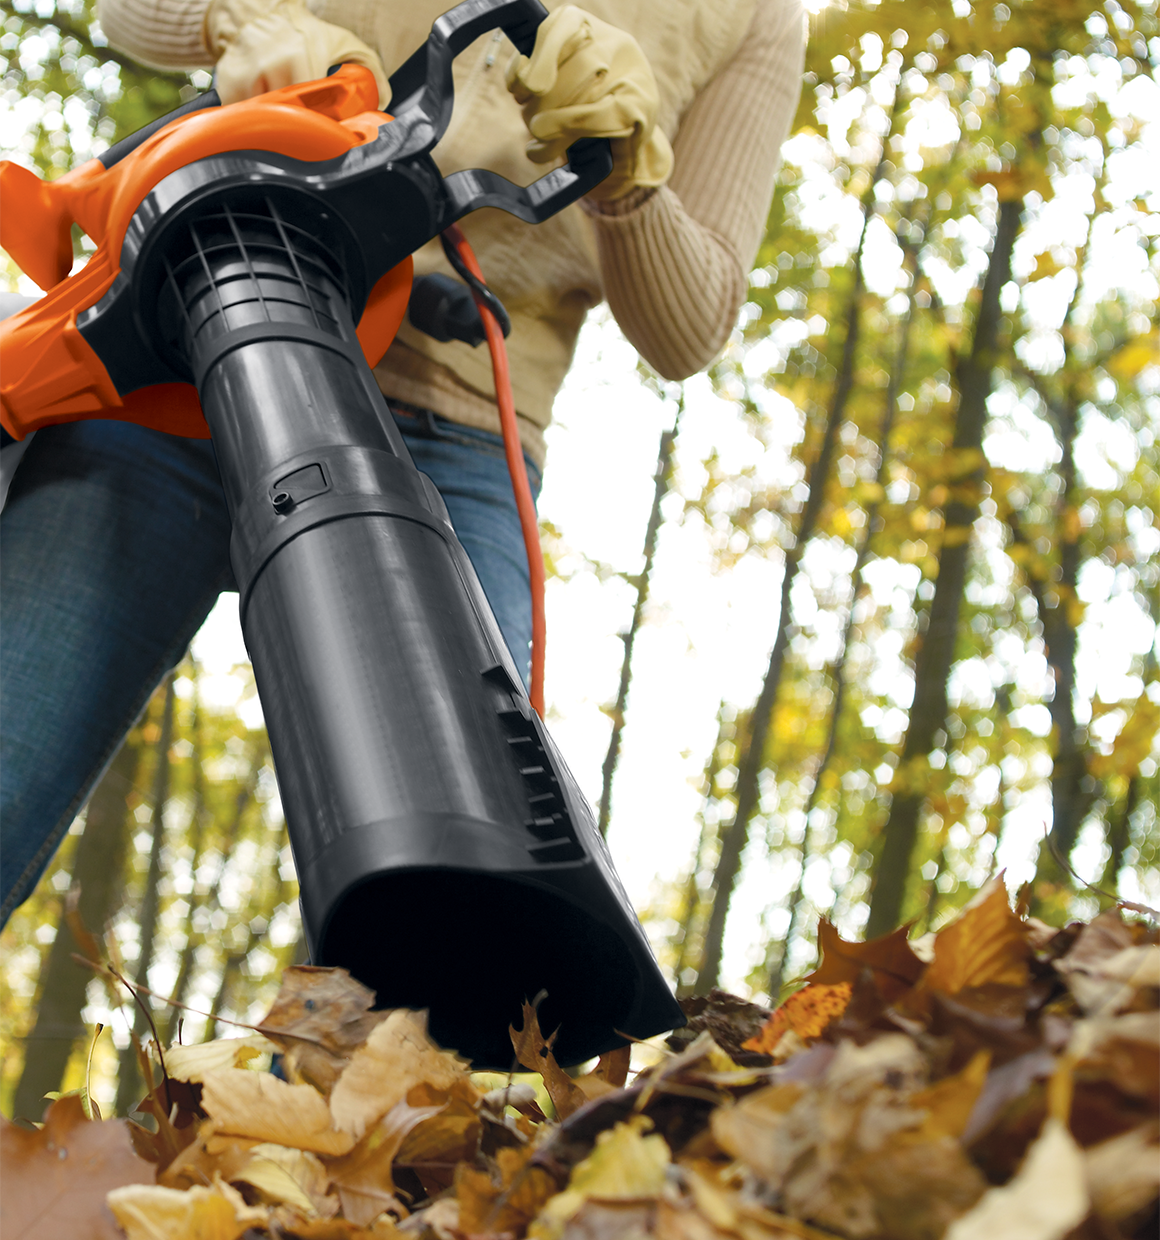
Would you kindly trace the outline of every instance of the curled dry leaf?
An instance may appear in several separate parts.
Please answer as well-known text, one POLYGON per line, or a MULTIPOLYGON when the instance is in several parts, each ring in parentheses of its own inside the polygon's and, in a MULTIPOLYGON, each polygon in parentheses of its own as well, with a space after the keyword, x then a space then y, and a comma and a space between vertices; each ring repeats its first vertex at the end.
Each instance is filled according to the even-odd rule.
POLYGON ((329 1155, 344 1154, 354 1146, 355 1137, 334 1127, 331 1112, 324 1097, 311 1085, 291 1085, 271 1075, 242 1069, 225 1069, 207 1075, 203 1085, 202 1106, 213 1121, 216 1132, 329 1155))
POLYGON ((934 944, 934 956, 921 980, 921 989, 953 996, 965 990, 987 986, 1022 987, 1027 985, 1030 948, 1025 925, 1010 908, 1006 888, 997 877, 987 884, 956 919, 938 932, 934 944))
POLYGON ((0 1117, 0 1176, 4 1185, 0 1200, 0 1233, 8 1240, 118 1240, 120 1233, 105 1201, 108 1190, 131 1184, 153 1184, 155 1168, 134 1152, 126 1119, 88 1120, 79 1097, 71 1094, 57 1100, 48 1108, 43 1128, 31 1132, 0 1117))
POLYGON ((459 1203, 459 1228, 469 1235, 523 1232, 545 1204, 556 1192, 556 1183, 544 1169, 530 1162, 531 1147, 521 1149, 505 1148, 498 1150, 494 1162, 494 1172, 475 1169, 462 1162, 457 1169, 455 1183, 456 1197, 459 1203))
POLYGON ((584 1105, 590 1099, 557 1063, 551 1049, 556 1035, 545 1038, 540 1029, 535 1008, 526 1001, 523 1006, 523 1024, 520 1030, 510 1027, 509 1032, 517 1060, 527 1071, 539 1073, 542 1077, 558 1118, 563 1119, 584 1105))
POLYGON ((374 1123, 405 1097, 412 1087, 423 1083, 438 1089, 448 1089, 458 1081, 467 1077, 469 1065, 453 1053, 441 1050, 428 1038, 426 1013, 399 1009, 383 1014, 384 1018, 371 1032, 365 1043, 354 1051, 333 1087, 330 1098, 330 1107, 336 1127, 358 1138, 374 1123))
POLYGON ((349 1153, 328 1163, 328 1175, 338 1197, 344 1217, 356 1223, 368 1224, 385 1211, 392 1211, 402 1218, 407 1212, 397 1198, 392 1173, 392 1164, 403 1142, 416 1125, 440 1113, 442 1105, 418 1107, 400 1101, 371 1128, 349 1153))
POLYGON ((248 1207, 240 1193, 219 1180, 212 1187, 197 1187, 184 1191, 153 1185, 136 1185, 113 1190, 108 1195, 108 1205, 129 1240, 214 1240, 236 1240, 252 1227, 265 1225, 268 1215, 265 1207, 248 1207))
POLYGON ((870 970, 879 992, 887 1002, 892 1002, 911 988, 922 975, 925 966, 908 943, 908 926, 901 927, 887 935, 862 943, 843 940, 831 923, 824 919, 819 922, 818 943, 822 958, 820 966, 805 979, 808 983, 831 985, 842 983, 854 984, 864 968, 870 970))
POLYGON ((260 1055, 278 1048, 259 1033, 241 1038, 225 1038, 188 1046, 174 1045, 165 1050, 165 1066, 169 1076, 179 1081, 201 1083, 207 1073, 229 1068, 239 1068, 260 1055))
POLYGON ((952 1223, 946 1234, 946 1240, 1061 1240, 1086 1218, 1090 1205, 1083 1155, 1065 1125, 1050 1117, 1032 1146, 1016 1176, 1006 1185, 989 1189, 973 1209, 952 1223))
POLYGON ((297 966, 285 970, 278 996, 259 1027, 260 1031, 285 1052, 287 1073, 294 1083, 307 1082, 327 1095, 355 1049, 362 1045, 375 1027, 386 1018, 387 1013, 370 1011, 375 999, 374 992, 352 977, 345 969, 308 966, 297 966))

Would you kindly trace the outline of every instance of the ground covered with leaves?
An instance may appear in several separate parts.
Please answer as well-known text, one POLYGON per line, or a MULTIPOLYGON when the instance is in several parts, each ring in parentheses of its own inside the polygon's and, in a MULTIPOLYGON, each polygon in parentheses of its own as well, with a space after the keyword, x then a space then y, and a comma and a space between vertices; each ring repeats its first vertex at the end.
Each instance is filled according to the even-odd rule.
POLYGON ((562 1070, 530 1004, 511 1033, 517 1076, 472 1073, 469 1064, 430 1042, 422 1013, 370 1011, 374 996, 340 969, 291 968, 271 1012, 248 1036, 151 1051, 157 1084, 139 1109, 155 1119, 153 1129, 123 1118, 100 1118, 84 1093, 55 1099, 38 1128, 2 1122, 3 1240, 522 1240, 601 1240, 606 1237, 718 1240, 845 1237, 849 1240, 1114 1240, 1157 1235, 1160 1190, 1160 939, 1155 924, 1108 911, 1089 923, 1054 929, 1010 910, 1006 889, 994 881, 939 934, 912 944, 903 930, 867 943, 847 943, 825 922, 820 929, 821 964, 804 986, 773 1014, 720 991, 686 1003, 689 1022, 630 1080, 630 1047, 609 1054, 581 1075, 562 1070), (285 1079, 267 1070, 274 1055, 285 1079))

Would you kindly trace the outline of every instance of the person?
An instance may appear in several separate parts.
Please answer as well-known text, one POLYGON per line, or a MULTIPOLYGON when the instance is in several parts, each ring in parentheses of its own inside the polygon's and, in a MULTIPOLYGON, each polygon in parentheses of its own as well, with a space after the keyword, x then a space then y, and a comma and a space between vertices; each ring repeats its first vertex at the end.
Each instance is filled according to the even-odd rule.
MULTIPOLYGON (((578 204, 534 228, 498 210, 481 210, 461 222, 486 277, 512 318, 508 347, 519 427, 534 493, 538 494, 551 411, 587 311, 605 299, 626 338, 662 377, 677 381, 705 367, 720 352, 736 322, 771 201, 780 145, 789 131, 800 89, 805 27, 801 0, 588 0, 586 9, 552 4, 531 57, 520 57, 499 32, 482 36, 454 62, 455 112, 433 156, 442 172, 486 166, 523 185, 542 174, 579 136, 610 136, 615 160, 611 177, 578 204)), ((108 419, 49 426, 34 435, 14 476, 0 525, 0 926, 28 895, 126 733, 232 579, 228 556, 229 527, 211 446, 108 419)), ((102 0, 99 0, 99 19, 109 43, 151 66, 189 70, 213 65, 224 103, 325 74, 331 64, 353 60, 372 68, 387 103, 387 78, 425 39, 449 0, 102 0)), ((439 488, 517 664, 526 668, 531 626, 527 563, 504 459, 488 354, 457 341, 442 343, 406 323, 374 373, 416 463, 439 488)), ((415 256, 416 274, 451 271, 436 240, 415 256)))

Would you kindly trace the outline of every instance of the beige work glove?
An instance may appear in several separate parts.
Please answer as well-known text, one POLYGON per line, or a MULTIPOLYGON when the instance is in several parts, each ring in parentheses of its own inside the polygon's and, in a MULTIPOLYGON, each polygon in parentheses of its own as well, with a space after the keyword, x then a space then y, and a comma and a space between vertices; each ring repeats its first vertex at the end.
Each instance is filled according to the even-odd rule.
POLYGON ((374 73, 380 91, 380 107, 385 105, 391 94, 379 56, 353 33, 315 17, 302 0, 211 0, 203 29, 203 41, 216 62, 215 84, 224 105, 296 83, 324 78, 331 65, 353 62, 366 66, 374 73))
POLYGON ((533 163, 550 163, 562 158, 567 147, 579 138, 602 137, 612 138, 613 172, 589 194, 591 198, 606 201, 621 198, 635 188, 663 185, 672 171, 673 154, 666 136, 655 126, 660 97, 651 67, 635 38, 572 4, 551 13, 539 28, 531 58, 517 54, 507 68, 508 89, 522 106, 523 116, 534 140, 525 148, 533 163))

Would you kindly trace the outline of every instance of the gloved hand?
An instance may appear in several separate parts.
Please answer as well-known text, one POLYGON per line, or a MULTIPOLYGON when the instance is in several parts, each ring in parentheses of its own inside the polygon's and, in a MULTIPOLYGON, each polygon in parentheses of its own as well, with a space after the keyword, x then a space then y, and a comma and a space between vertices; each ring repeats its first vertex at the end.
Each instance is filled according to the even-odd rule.
POLYGON ((391 94, 379 56, 353 33, 315 17, 301 0, 210 0, 203 31, 203 41, 216 61, 215 85, 224 105, 295 83, 323 78, 332 65, 351 62, 367 66, 374 74, 380 90, 380 107, 385 105, 391 94))
POLYGON ((569 144, 584 137, 612 138, 613 172, 589 196, 606 201, 622 197, 635 188, 663 185, 672 171, 673 154, 666 136, 655 125, 659 99, 654 73, 634 37, 571 4, 552 12, 539 29, 531 58, 517 54, 507 68, 508 89, 523 107, 523 116, 533 138, 526 151, 533 163, 549 163, 561 158, 569 144))

